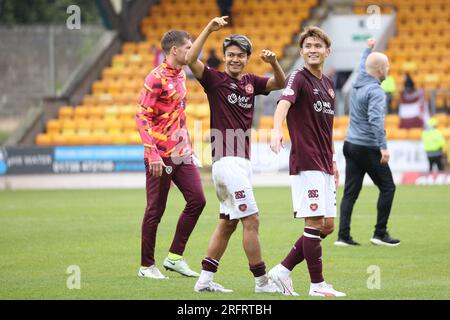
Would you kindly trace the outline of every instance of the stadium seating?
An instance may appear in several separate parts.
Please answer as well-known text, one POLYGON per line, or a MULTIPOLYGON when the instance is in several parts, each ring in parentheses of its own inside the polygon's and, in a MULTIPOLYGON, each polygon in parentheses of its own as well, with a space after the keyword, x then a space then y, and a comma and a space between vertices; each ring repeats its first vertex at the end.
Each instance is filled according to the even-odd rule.
MULTIPOLYGON (((386 52, 391 62, 391 74, 396 81, 397 91, 393 99, 393 108, 398 107, 400 93, 403 88, 403 77, 406 71, 410 73, 418 88, 423 88, 428 91, 428 97, 432 89, 437 91, 436 103, 436 109, 441 112, 445 107, 450 108, 449 90, 450 86, 450 63, 447 59, 450 55, 450 13, 450 3, 446 0, 423 1, 419 0, 382 0, 375 3, 383 8, 396 9, 396 35, 389 42, 386 52)), ((354 10, 355 14, 365 14, 367 6, 374 3, 370 0, 356 0, 354 10)))
MULTIPOLYGON (((135 108, 139 92, 142 87, 145 76, 153 68, 161 38, 167 30, 176 28, 185 30, 196 37, 213 17, 219 16, 220 12, 215 1, 205 0, 161 0, 159 4, 152 6, 148 16, 143 19, 140 30, 145 37, 143 42, 127 42, 123 44, 121 52, 113 57, 110 67, 105 68, 100 79, 94 82, 90 94, 84 97, 80 106, 61 106, 58 113, 58 118, 48 121, 45 132, 37 136, 36 145, 63 145, 140 144, 141 141, 134 122, 135 108)), ((206 44, 202 58, 206 60, 210 48, 215 48, 218 54, 222 51, 222 42, 225 37, 234 33, 242 33, 250 38, 254 47, 254 54, 247 68, 247 72, 264 75, 272 69, 258 58, 259 53, 263 48, 272 49, 280 58, 283 54, 283 47, 291 43, 294 35, 299 32, 302 21, 308 17, 311 9, 317 4, 318 0, 289 1, 285 0, 242 0, 233 2, 233 26, 225 28, 211 35, 206 44)), ((197 81, 188 78, 187 85, 188 95, 187 122, 190 135, 194 136, 194 128, 205 132, 209 127, 209 109, 205 93, 197 81)), ((264 125, 264 129, 269 129, 273 121, 269 116, 264 125)))
MULTIPOLYGON (((178 28, 186 30, 194 36, 198 35, 211 18, 220 14, 215 1, 203 0, 161 0, 159 4, 152 7, 148 16, 141 22, 141 31, 146 41, 124 43, 121 52, 113 57, 111 65, 102 71, 101 78, 94 82, 90 94, 85 96, 80 106, 60 106, 57 119, 47 121, 45 132, 37 136, 36 145, 91 145, 114 144, 142 144, 137 131, 134 118, 138 94, 144 78, 154 66, 160 39, 168 29, 178 28)), ((450 106, 450 62, 447 58, 450 54, 450 4, 445 0, 435 0, 424 2, 420 0, 380 0, 376 3, 381 6, 383 13, 389 13, 395 9, 397 16, 397 35, 390 40, 386 51, 391 61, 391 72, 397 83, 397 94, 394 98, 394 104, 398 103, 398 93, 403 87, 403 72, 410 71, 418 87, 430 90, 437 89, 436 104, 438 112, 439 127, 446 136, 450 138, 450 117, 441 111, 450 106)), ((299 32, 302 21, 308 18, 312 8, 318 4, 318 0, 289 1, 285 0, 235 0, 233 7, 233 25, 211 35, 206 44, 202 58, 206 60, 210 47, 221 53, 223 38, 234 33, 246 34, 252 41, 255 53, 247 68, 248 73, 265 74, 270 71, 270 67, 258 58, 258 53, 264 48, 272 49, 280 58, 285 46, 291 43, 294 35, 299 32)), ((196 143, 204 143, 209 137, 204 134, 209 128, 209 108, 205 93, 197 81, 188 78, 187 85, 188 95, 187 124, 191 139, 196 143)), ((398 115, 388 115, 385 120, 388 139, 420 139, 421 130, 414 129, 406 130, 398 128, 399 120, 398 115)), ((334 140, 344 140, 349 121, 348 115, 335 118, 334 129, 334 140)), ((263 116, 259 122, 253 138, 265 138, 273 125, 273 116, 263 116)), ((364 14, 366 6, 372 4, 371 0, 356 0, 354 13, 364 14)), ((290 139, 286 126, 283 133, 285 140, 290 139)))

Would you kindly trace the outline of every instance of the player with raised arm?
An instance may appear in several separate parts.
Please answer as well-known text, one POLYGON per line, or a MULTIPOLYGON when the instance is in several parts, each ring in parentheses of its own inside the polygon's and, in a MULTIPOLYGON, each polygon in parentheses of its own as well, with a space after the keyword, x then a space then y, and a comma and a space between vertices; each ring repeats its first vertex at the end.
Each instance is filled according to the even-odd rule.
POLYGON ((141 263, 138 275, 145 278, 163 279, 167 277, 161 273, 155 265, 155 260, 154 256, 157 228, 165 210, 168 195, 172 182, 180 189, 186 201, 186 205, 178 221, 176 231, 168 255, 162 264, 165 268, 190 277, 199 277, 198 273, 190 269, 183 257, 183 253, 189 238, 206 203, 204 195, 199 172, 193 161, 193 155, 191 143, 186 128, 186 75, 182 68, 186 63, 185 57, 192 44, 190 36, 187 32, 179 30, 172 30, 165 33, 161 41, 161 45, 166 57, 165 61, 146 76, 145 82, 140 94, 138 107, 136 115, 136 123, 144 145, 144 157, 146 176, 146 184, 147 204, 142 226, 141 263))
POLYGON ((198 58, 200 52, 209 35, 227 25, 227 16, 212 19, 195 41, 187 56, 187 62, 193 73, 203 87, 208 97, 211 115, 210 121, 213 164, 212 171, 213 179, 220 205, 220 217, 219 222, 210 240, 206 256, 202 262, 202 271, 194 289, 197 292, 209 291, 214 292, 232 292, 213 281, 213 276, 226 249, 229 240, 241 220, 243 227, 243 246, 249 262, 249 267, 255 278, 255 292, 277 292, 277 287, 269 281, 262 257, 258 232, 259 226, 258 210, 251 185, 250 136, 254 110, 255 95, 267 94, 273 90, 281 89, 284 85, 285 75, 274 53, 268 50, 262 50, 260 58, 272 66, 274 76, 270 78, 243 73, 244 69, 248 62, 252 52, 252 46, 250 40, 242 35, 235 35, 225 38, 223 45, 225 72, 220 72, 204 65, 198 58))
POLYGON ((294 290, 290 274, 296 265, 306 259, 311 281, 309 296, 345 296, 345 294, 336 290, 324 281, 322 270, 322 253, 321 240, 333 231, 336 214, 336 187, 339 179, 336 163, 334 159, 334 149, 332 136, 335 102, 334 86, 332 80, 323 74, 323 63, 330 53, 331 41, 326 33, 318 27, 307 27, 300 36, 300 54, 305 62, 304 67, 293 72, 289 77, 275 112, 271 144, 272 151, 278 153, 282 145, 282 125, 286 117, 290 137, 292 144, 290 155, 289 171, 291 183, 294 213, 294 218, 305 218, 305 227, 303 233, 284 260, 269 271, 269 276, 285 295, 298 295, 294 290))

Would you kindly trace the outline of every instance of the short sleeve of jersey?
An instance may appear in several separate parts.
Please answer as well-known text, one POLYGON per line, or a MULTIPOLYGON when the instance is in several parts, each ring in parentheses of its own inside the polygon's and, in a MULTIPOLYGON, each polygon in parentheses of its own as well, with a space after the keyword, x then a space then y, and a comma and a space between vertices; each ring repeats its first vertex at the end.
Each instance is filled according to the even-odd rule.
POLYGON ((287 78, 285 87, 278 101, 284 100, 288 101, 292 104, 295 104, 297 97, 301 95, 303 84, 303 77, 302 73, 298 70, 294 72, 287 78))
POLYGON ((157 78, 156 78, 154 74, 149 74, 146 78, 144 84, 144 90, 142 90, 139 99, 139 104, 147 108, 154 108, 157 100, 160 95, 162 91, 162 84, 161 79, 157 78))
POLYGON ((251 75, 254 88, 254 91, 255 95, 262 95, 260 94, 269 95, 267 94, 271 93, 266 91, 267 83, 269 79, 268 77, 262 77, 255 75, 251 75))
POLYGON ((216 70, 209 67, 205 65, 204 71, 203 74, 202 79, 199 80, 199 82, 205 90, 208 90, 214 87, 221 79, 219 71, 216 70))

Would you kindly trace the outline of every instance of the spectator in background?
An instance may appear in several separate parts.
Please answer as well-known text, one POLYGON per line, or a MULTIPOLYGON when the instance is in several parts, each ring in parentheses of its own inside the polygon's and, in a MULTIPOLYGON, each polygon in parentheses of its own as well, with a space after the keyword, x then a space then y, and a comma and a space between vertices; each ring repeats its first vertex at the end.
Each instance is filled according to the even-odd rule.
POLYGON ((165 58, 165 57, 164 53, 162 49, 153 45, 150 52, 154 54, 154 59, 153 64, 155 68, 162 64, 165 58))
POLYGON ((416 89, 414 82, 408 72, 405 76, 404 90, 401 95, 401 99, 399 107, 400 128, 423 128, 429 117, 428 104, 424 91, 421 89, 416 89))
POLYGON ((386 79, 381 83, 381 86, 385 92, 386 98, 387 113, 391 113, 393 112, 392 105, 392 98, 396 90, 396 88, 395 79, 391 76, 393 75, 388 75, 386 79))
POLYGON ((228 16, 228 26, 231 27, 232 25, 232 10, 233 0, 217 0, 217 3, 220 9, 221 14, 219 15, 224 16, 228 16))
POLYGON ((422 142, 428 158, 429 164, 429 171, 432 172, 435 163, 439 171, 443 171, 444 167, 442 159, 444 154, 445 140, 441 132, 437 129, 438 121, 434 118, 430 118, 427 123, 427 129, 422 132, 422 142))
POLYGON ((360 61, 357 77, 354 83, 351 95, 350 122, 343 148, 346 164, 346 171, 344 193, 341 205, 339 232, 339 238, 334 244, 340 246, 359 245, 359 243, 353 240, 350 233, 351 218, 354 206, 362 188, 364 176, 366 172, 380 191, 377 203, 377 220, 374 235, 370 241, 376 245, 396 246, 400 244, 400 240, 392 238, 387 231, 387 225, 390 215, 396 187, 389 164, 390 154, 387 146, 384 122, 386 101, 380 84, 387 76, 389 65, 389 61, 386 55, 378 52, 372 52, 375 45, 375 39, 369 39, 360 61))
POLYGON ((219 67, 221 63, 221 61, 216 54, 216 52, 214 48, 211 48, 209 52, 209 56, 207 60, 207 66, 216 70, 218 70, 219 67))

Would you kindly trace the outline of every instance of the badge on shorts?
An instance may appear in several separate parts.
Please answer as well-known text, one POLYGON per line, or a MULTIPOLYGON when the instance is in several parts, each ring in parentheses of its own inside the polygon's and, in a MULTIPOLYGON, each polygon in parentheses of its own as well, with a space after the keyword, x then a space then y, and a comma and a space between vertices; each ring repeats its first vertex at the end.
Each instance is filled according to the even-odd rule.
POLYGON ((239 205, 239 210, 243 212, 245 212, 247 209, 247 205, 246 204, 243 204, 239 205))
POLYGON ((165 169, 166 172, 169 176, 171 174, 173 170, 172 166, 166 166, 165 169))
POLYGON ((316 211, 318 208, 318 204, 316 203, 312 203, 314 204, 310 204, 310 208, 312 211, 316 211))

